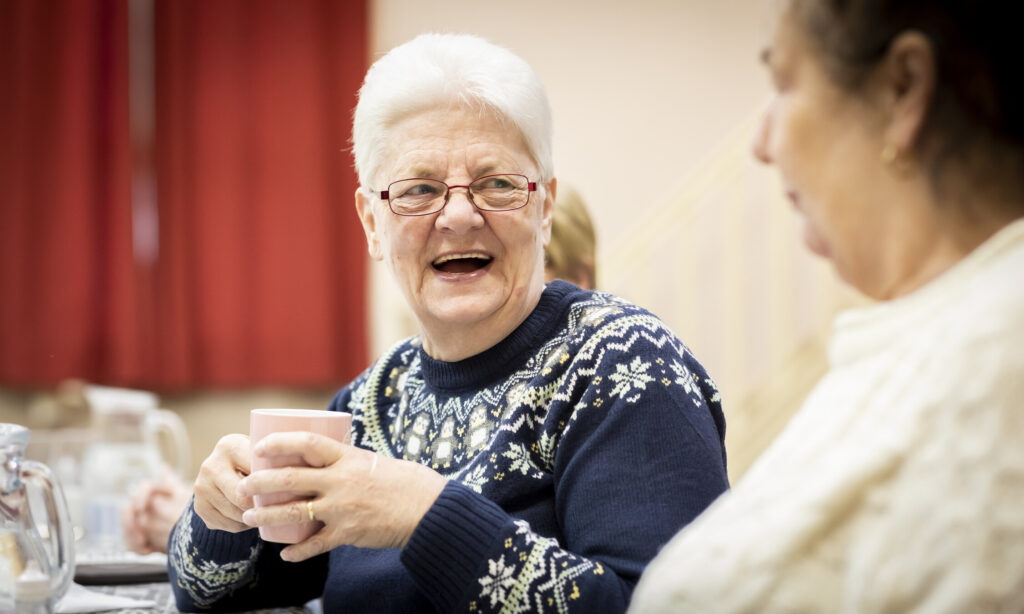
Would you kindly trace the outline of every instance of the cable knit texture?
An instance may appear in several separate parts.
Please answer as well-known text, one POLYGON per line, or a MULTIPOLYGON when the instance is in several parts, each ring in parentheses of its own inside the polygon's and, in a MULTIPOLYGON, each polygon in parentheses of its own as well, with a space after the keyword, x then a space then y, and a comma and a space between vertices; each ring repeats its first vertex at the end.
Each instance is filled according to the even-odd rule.
POLYGON ((718 394, 710 378, 678 338, 650 313, 609 294, 585 291, 558 280, 548 285, 533 313, 501 343, 478 355, 454 364, 433 360, 423 351, 417 337, 402 341, 335 397, 330 408, 353 413, 353 444, 387 456, 421 462, 450 480, 402 550, 373 550, 339 546, 323 559, 295 565, 279 562, 279 546, 263 543, 251 532, 231 535, 209 530, 188 510, 171 537, 172 581, 180 609, 232 610, 253 602, 298 604, 323 593, 325 611, 394 612, 623 612, 642 569, 663 544, 727 488, 723 441, 725 425, 718 394))
POLYGON ((667 546, 641 579, 632 612, 774 612, 901 613, 1024 612, 1024 220, 1004 229, 940 277, 907 297, 841 314, 830 347, 830 370, 783 433, 730 494, 725 495, 667 546))

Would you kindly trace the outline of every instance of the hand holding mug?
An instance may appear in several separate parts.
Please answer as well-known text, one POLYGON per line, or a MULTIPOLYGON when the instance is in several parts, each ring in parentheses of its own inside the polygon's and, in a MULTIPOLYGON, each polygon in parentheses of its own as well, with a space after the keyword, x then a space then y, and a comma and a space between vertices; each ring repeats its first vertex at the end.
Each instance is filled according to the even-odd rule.
POLYGON ((210 455, 202 464, 194 486, 194 509, 208 528, 235 533, 253 528, 241 521, 243 512, 253 506, 252 497, 238 495, 238 483, 250 473, 250 452, 249 437, 239 434, 231 434, 221 438, 210 455))
POLYGON ((269 435, 252 448, 254 467, 262 457, 301 456, 304 466, 293 466, 254 472, 239 484, 239 496, 254 496, 262 499, 266 494, 286 490, 298 498, 277 505, 254 508, 245 512, 243 521, 262 530, 315 520, 318 531, 281 552, 282 558, 289 561, 301 561, 345 544, 369 548, 394 548, 404 546, 447 482, 444 477, 428 467, 414 462, 390 458, 313 433, 286 432, 269 435))
MULTIPOLYGON (((266 437, 276 433, 298 433, 309 438, 312 444, 317 442, 317 436, 338 442, 347 441, 351 424, 351 414, 331 411, 298 409, 256 409, 251 411, 250 428, 250 442, 254 451, 266 437)), ((300 542, 317 533, 322 526, 306 508, 306 516, 297 518, 288 524, 260 525, 260 537, 266 541, 291 544, 300 542)), ((251 466, 253 472, 285 467, 321 467, 318 456, 308 460, 303 448, 295 450, 285 450, 278 453, 252 454, 251 466)), ((286 479, 280 483, 281 490, 255 493, 253 499, 255 507, 268 507, 308 498, 309 492, 295 489, 292 481, 286 479)))

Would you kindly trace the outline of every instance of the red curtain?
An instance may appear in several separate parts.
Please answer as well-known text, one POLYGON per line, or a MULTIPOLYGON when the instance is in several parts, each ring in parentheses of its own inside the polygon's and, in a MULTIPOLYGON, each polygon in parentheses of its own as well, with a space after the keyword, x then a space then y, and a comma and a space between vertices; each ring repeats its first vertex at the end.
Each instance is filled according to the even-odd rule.
POLYGON ((155 139, 154 143, 158 244, 149 246, 156 259, 140 258, 132 250, 132 139, 129 131, 127 1, 52 2, 0 0, 0 156, 0 384, 45 386, 68 376, 162 390, 263 385, 333 386, 346 381, 366 365, 365 306, 365 250, 352 203, 355 181, 348 151, 349 126, 356 93, 366 66, 366 8, 364 2, 249 0, 211 2, 156 0, 154 15, 155 139))
POLYGON ((161 374, 169 385, 200 383, 242 385, 274 382, 314 385, 350 377, 365 366, 365 247, 352 202, 356 185, 348 151, 352 110, 366 64, 365 5, 357 1, 174 1, 158 2, 156 16, 157 176, 160 214, 160 287, 165 293, 159 304, 161 320, 170 324, 160 330, 161 374))
POLYGON ((123 2, 4 1, 0 3, 0 376, 3 382, 29 386, 50 384, 66 376, 137 378, 138 341, 131 236, 127 39, 127 5, 123 2))

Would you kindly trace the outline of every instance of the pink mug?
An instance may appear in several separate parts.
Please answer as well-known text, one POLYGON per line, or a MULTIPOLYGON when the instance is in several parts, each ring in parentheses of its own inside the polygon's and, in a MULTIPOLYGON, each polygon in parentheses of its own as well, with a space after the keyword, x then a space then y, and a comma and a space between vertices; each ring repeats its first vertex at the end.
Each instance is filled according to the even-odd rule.
MULTIPOLYGON (((250 416, 250 447, 254 446, 263 438, 271 433, 300 431, 318 433, 340 441, 347 441, 351 424, 351 414, 324 410, 296 409, 252 409, 250 416)), ((264 541, 292 544, 301 542, 319 531, 324 524, 320 522, 302 522, 297 524, 259 527, 260 536, 264 541)), ((271 457, 251 457, 251 468, 253 472, 271 468, 291 466, 308 466, 301 456, 288 455, 271 457)), ((254 496, 255 507, 269 506, 299 500, 303 497, 287 492, 254 496)))

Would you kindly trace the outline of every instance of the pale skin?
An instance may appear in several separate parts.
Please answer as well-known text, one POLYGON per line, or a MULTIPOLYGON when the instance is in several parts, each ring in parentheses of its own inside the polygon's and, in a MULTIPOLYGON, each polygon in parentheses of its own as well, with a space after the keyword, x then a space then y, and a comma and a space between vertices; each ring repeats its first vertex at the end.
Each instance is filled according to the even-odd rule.
MULTIPOLYGON (((452 362, 478 354, 510 334, 534 309, 544 288, 543 249, 549 239, 556 183, 554 179, 539 185, 526 207, 514 211, 480 212, 470 201, 465 189, 455 189, 443 211, 420 217, 395 216, 383 201, 361 189, 356 192, 356 208, 367 238, 370 255, 387 263, 420 323, 424 350, 433 358, 452 362), (477 270, 453 273, 434 266, 442 256, 467 253, 484 254, 487 264, 477 270)), ((238 434, 224 436, 202 465, 195 484, 195 511, 209 528, 233 532, 308 520, 307 501, 311 501, 315 516, 325 526, 306 541, 283 548, 281 555, 285 561, 302 561, 344 545, 372 548, 403 548, 446 484, 446 479, 427 465, 391 458, 311 433, 274 433, 261 440, 250 453, 257 456, 300 455, 309 466, 251 472, 249 437, 238 434), (254 509, 253 495, 286 491, 304 497, 301 501, 254 509)), ((450 185, 464 185, 487 173, 519 173, 537 181, 539 173, 519 133, 486 113, 446 108, 424 110, 397 123, 389 132, 389 146, 374 189, 383 189, 392 181, 414 177, 436 178, 450 185)))
POLYGON ((175 523, 188 503, 192 493, 191 488, 167 469, 159 480, 144 482, 134 491, 131 500, 121 509, 121 519, 126 546, 129 550, 142 554, 166 551, 168 537, 175 523))
POLYGON ((772 43, 763 55, 776 89, 754 144, 754 155, 764 163, 777 165, 786 186, 787 195, 804 222, 804 241, 812 251, 832 261, 841 277, 866 295, 883 301, 910 293, 946 271, 1013 218, 1001 215, 977 192, 948 203, 934 188, 928 169, 913 157, 935 90, 936 70, 931 45, 920 33, 908 32, 898 35, 859 93, 853 96, 836 85, 821 61, 822 54, 789 8, 782 12, 772 43), (883 159, 882 152, 888 147, 899 154, 893 162, 883 159))
MULTIPOLYGON (((362 223, 372 258, 386 262, 417 318, 425 350, 436 359, 453 362, 478 354, 507 336, 536 306, 544 287, 543 248, 548 244, 557 183, 553 178, 532 195, 530 205, 514 212, 488 212, 475 209, 463 188, 454 190, 446 207, 437 214, 420 217, 395 216, 381 199, 360 189, 355 194, 357 212, 362 223), (442 254, 480 251, 495 257, 486 274, 478 279, 452 280, 438 274, 431 263, 442 254)), ((472 110, 439 108, 416 114, 398 123, 391 129, 386 163, 374 181, 373 189, 384 189, 391 181, 411 177, 439 178, 450 185, 462 185, 491 172, 514 172, 536 179, 538 172, 519 134, 488 115, 472 110)))

